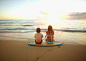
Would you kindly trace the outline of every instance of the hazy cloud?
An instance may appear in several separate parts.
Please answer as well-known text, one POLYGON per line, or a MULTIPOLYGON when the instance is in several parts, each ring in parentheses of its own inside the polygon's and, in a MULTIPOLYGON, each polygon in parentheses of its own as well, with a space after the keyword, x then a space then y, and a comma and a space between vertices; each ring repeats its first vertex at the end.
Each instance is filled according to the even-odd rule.
POLYGON ((86 19, 86 12, 78 13, 80 12, 73 12, 71 13, 70 13, 67 15, 71 17, 69 18, 67 19, 86 19))

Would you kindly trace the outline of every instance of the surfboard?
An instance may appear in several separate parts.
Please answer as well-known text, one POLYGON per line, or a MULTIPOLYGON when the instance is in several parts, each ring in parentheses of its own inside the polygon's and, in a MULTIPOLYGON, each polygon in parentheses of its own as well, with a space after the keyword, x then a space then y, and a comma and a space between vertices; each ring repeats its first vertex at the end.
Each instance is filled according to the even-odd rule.
POLYGON ((58 46, 63 44, 65 42, 59 43, 56 42, 52 44, 48 44, 47 42, 44 42, 40 44, 30 43, 28 43, 28 45, 35 46, 40 46, 45 47, 54 46, 58 46))

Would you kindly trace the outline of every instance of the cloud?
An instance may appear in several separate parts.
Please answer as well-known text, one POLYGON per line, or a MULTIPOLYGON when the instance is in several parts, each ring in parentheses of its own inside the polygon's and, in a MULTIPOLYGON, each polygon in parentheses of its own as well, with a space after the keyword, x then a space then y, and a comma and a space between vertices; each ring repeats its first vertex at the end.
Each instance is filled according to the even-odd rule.
POLYGON ((67 15, 71 17, 68 19, 86 19, 86 12, 72 12, 67 15))
POLYGON ((49 15, 49 12, 39 11, 39 13, 45 15, 49 15))

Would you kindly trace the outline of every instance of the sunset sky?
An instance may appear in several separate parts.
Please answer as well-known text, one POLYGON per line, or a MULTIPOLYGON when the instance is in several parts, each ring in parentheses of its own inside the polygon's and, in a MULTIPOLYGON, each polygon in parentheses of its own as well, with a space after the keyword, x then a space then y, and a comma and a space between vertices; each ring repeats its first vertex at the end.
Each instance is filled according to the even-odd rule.
POLYGON ((67 18, 69 17, 68 14, 70 12, 81 12, 79 13, 84 12, 86 12, 86 0, 0 0, 0 20, 22 20, 37 19, 45 19, 43 20, 48 19, 48 20, 57 19, 57 21, 60 17, 60 19, 64 18, 62 19, 67 18))

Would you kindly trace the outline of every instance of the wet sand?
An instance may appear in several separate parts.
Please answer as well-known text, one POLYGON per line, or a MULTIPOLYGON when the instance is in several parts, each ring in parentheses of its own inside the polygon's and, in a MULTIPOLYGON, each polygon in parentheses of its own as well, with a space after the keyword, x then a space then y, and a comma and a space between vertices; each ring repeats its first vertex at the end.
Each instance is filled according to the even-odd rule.
POLYGON ((65 43, 60 46, 48 47, 42 47, 30 46, 29 47, 28 42, 30 42, 33 40, 23 41, 19 41, 15 40, 14 42, 14 40, 2 41, 1 39, 0 44, 0 61, 86 61, 86 45, 72 44, 67 44, 65 43))

